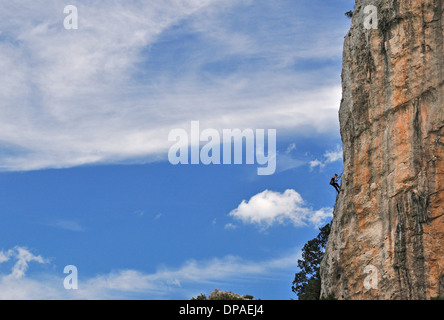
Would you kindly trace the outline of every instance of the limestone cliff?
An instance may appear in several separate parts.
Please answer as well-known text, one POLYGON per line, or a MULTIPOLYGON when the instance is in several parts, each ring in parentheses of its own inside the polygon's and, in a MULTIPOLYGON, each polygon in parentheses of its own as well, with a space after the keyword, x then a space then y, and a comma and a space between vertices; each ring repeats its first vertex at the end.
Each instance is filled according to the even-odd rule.
POLYGON ((443 0, 356 0, 351 29, 345 38, 342 70, 343 95, 339 115, 344 154, 344 170, 342 182, 342 191, 338 196, 335 207, 331 233, 321 266, 322 296, 333 294, 339 299, 426 299, 444 295, 444 122, 443 74, 444 70, 444 57, 443 0), (377 29, 365 29, 364 24, 367 15, 364 9, 369 4, 377 7, 377 29))

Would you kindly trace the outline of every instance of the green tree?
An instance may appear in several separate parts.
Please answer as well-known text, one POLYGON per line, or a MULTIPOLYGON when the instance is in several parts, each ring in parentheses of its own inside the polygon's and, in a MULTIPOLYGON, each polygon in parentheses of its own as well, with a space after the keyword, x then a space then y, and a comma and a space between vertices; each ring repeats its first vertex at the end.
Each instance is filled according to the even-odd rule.
POLYGON ((353 10, 351 10, 347 12, 346 11, 345 16, 347 16, 348 18, 352 18, 353 16, 353 12, 354 14, 353 10))
POLYGON ((192 300, 207 300, 207 298, 205 294, 201 293, 200 295, 196 297, 192 297, 191 301, 192 300))
POLYGON ((292 291, 298 296, 299 300, 320 300, 321 283, 319 270, 321 262, 330 232, 331 225, 330 223, 319 229, 320 232, 317 237, 307 242, 304 246, 302 252, 302 259, 298 260, 298 267, 301 271, 297 273, 293 282, 292 291))

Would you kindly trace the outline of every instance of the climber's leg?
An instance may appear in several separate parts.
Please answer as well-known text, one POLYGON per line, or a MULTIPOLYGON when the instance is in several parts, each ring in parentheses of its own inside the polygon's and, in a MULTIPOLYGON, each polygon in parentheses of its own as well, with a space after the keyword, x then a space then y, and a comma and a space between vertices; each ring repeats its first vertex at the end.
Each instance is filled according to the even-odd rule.
POLYGON ((333 185, 338 193, 340 192, 340 188, 338 184, 336 183, 333 184, 333 185))

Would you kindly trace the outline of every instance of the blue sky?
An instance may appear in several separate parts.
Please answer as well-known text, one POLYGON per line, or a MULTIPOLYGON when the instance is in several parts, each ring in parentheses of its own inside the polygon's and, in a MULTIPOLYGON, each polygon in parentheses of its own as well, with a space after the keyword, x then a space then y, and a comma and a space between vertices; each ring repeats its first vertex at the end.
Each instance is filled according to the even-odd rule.
POLYGON ((351 22, 343 14, 353 8, 354 1, 261 1, 239 0, 95 1, 0 1, 0 169, 0 298, 51 299, 188 299, 201 293, 209 294, 215 288, 251 295, 263 299, 295 299, 291 286, 303 244, 318 234, 318 228, 330 220, 337 192, 327 184, 333 173, 342 171, 342 155, 337 114, 341 97, 340 75, 343 39, 351 22), (225 129, 277 129, 277 170, 273 175, 258 176, 256 165, 171 165, 168 160, 168 133, 175 128, 189 129, 191 121, 199 121, 202 128, 225 129), (79 290, 66 290, 63 286, 65 265, 74 265, 78 268, 79 290), (65 30, 63 8, 70 3, 78 8, 78 30, 65 30))

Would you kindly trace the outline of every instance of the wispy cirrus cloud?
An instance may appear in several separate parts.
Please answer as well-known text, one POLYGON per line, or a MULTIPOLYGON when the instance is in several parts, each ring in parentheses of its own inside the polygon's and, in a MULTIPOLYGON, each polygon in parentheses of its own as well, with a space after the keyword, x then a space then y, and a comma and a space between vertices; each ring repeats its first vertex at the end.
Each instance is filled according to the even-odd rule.
POLYGON ((81 225, 81 224, 76 221, 72 220, 57 220, 47 224, 49 226, 58 228, 70 231, 77 232, 83 232, 87 230, 81 225))
POLYGON ((190 299, 192 295, 221 284, 233 282, 237 284, 262 277, 268 277, 272 272, 277 278, 280 272, 294 269, 301 252, 296 250, 284 256, 261 261, 250 261, 237 256, 228 256, 203 260, 189 260, 177 268, 171 268, 163 267, 152 273, 129 269, 114 271, 88 278, 82 276, 78 282, 78 290, 66 290, 63 286, 63 276, 48 271, 31 276, 25 275, 29 262, 48 263, 49 260, 42 257, 33 255, 27 248, 17 247, 8 251, 5 255, 16 261, 11 273, 4 275, 0 274, 0 299, 47 299, 52 300, 65 299, 167 299, 171 296, 182 299, 190 299))
POLYGON ((25 273, 29 266, 29 262, 36 262, 41 264, 44 263, 48 263, 49 261, 48 259, 44 259, 41 255, 35 255, 28 249, 24 247, 17 246, 7 251, 0 251, 0 263, 6 262, 10 260, 16 260, 11 270, 11 273, 5 276, 6 279, 20 279, 24 277, 25 273))
POLYGON ((325 152, 322 160, 320 160, 316 159, 309 162, 310 168, 312 170, 317 167, 318 167, 322 170, 327 164, 333 163, 338 161, 342 161, 343 157, 343 151, 341 146, 337 145, 335 150, 330 150, 325 152))
POLYGON ((317 133, 337 130, 337 113, 341 91, 335 70, 329 67, 315 69, 294 67, 301 63, 307 66, 307 59, 340 59, 342 40, 330 45, 326 37, 342 39, 342 28, 332 28, 325 22, 313 22, 304 16, 310 11, 299 4, 290 11, 285 1, 274 2, 241 0, 189 0, 105 2, 77 2, 79 17, 79 30, 64 30, 63 25, 65 2, 57 0, 25 3, 2 0, 0 16, 0 66, 2 70, 0 77, 0 170, 26 170, 69 167, 85 164, 130 161, 150 161, 164 157, 168 148, 167 133, 173 128, 188 126, 190 119, 199 119, 201 123, 213 128, 270 128, 317 133), (315 31, 309 35, 300 28, 308 25, 315 31))

